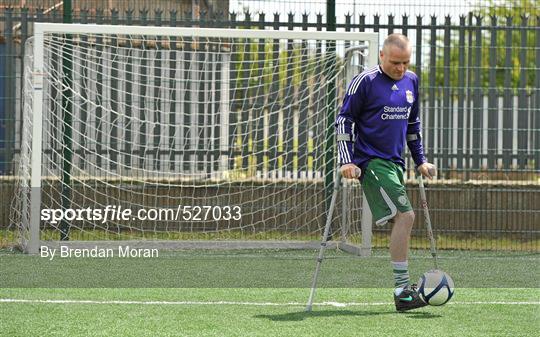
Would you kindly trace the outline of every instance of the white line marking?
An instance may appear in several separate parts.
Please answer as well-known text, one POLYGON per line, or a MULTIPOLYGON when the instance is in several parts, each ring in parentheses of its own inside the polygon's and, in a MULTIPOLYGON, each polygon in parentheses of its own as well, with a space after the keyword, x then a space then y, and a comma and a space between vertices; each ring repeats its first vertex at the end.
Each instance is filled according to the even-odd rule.
MULTIPOLYGON (((111 304, 122 305, 228 305, 251 306, 305 306, 305 303, 297 302, 285 302, 281 303, 271 302, 253 302, 231 301, 137 301, 115 300, 80 300, 28 299, 2 298, 0 303, 20 303, 43 304, 84 304, 107 305, 111 304)), ((449 302, 448 305, 540 305, 540 301, 525 302, 521 301, 471 301, 469 302, 449 302)), ((394 304, 390 302, 367 302, 363 303, 355 302, 322 302, 312 304, 318 306, 346 307, 361 306, 385 306, 394 304)))

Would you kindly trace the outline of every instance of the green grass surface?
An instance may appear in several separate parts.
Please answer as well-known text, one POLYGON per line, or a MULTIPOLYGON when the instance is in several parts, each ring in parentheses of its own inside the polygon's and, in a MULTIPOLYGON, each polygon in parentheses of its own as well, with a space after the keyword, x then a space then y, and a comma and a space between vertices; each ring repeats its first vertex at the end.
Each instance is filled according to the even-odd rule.
MULTIPOLYGON (((455 297, 444 307, 427 307, 408 313, 396 313, 392 301, 392 277, 387 250, 376 250, 371 258, 359 258, 337 251, 328 251, 322 268, 312 313, 304 312, 315 263, 316 250, 248 251, 191 251, 161 252, 159 258, 56 258, 52 260, 5 251, 0 252, 0 336, 295 336, 537 336, 540 329, 540 267, 538 254, 524 253, 457 251, 441 251, 439 264, 456 280, 455 297)), ((433 266, 428 251, 412 251, 410 259, 412 280, 433 266)))
MULTIPOLYGON (((58 287, 62 288, 79 287, 116 287, 123 288, 170 287, 199 288, 203 287, 236 288, 296 288, 309 287, 315 264, 316 250, 246 250, 242 251, 161 251, 158 258, 62 258, 56 257, 52 259, 16 253, 0 253, 1 272, 0 283, 3 287, 58 287)), ((440 267, 449 273, 459 286, 473 288, 524 287, 535 288, 540 286, 540 255, 532 253, 457 251, 439 251, 440 267)), ((320 287, 339 288, 385 288, 393 286, 388 250, 375 250, 371 258, 363 258, 332 250, 327 250, 319 283, 320 287)), ((410 257, 410 272, 413 280, 417 280, 422 273, 432 268, 433 262, 428 251, 413 250, 410 257)))
POLYGON ((0 289, 0 299, 25 299, 30 302, 0 302, 1 329, 0 335, 7 336, 248 336, 480 336, 536 336, 540 328, 539 291, 535 289, 481 289, 457 288, 455 296, 450 303, 442 307, 427 307, 406 313, 396 313, 391 302, 391 289, 319 289, 312 313, 303 312, 309 289, 247 289, 243 288, 231 289, 207 288, 183 289, 24 289, 0 289), (51 302, 35 302, 39 300, 71 300, 71 303, 51 302), (342 306, 326 304, 339 301, 342 306))

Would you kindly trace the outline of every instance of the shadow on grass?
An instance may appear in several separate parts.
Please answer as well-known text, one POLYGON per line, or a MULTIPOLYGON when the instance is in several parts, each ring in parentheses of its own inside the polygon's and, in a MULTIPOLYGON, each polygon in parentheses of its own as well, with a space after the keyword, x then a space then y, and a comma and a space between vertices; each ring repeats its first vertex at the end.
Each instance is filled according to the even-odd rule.
POLYGON ((341 310, 317 310, 309 312, 304 311, 270 315, 257 315, 253 317, 255 318, 267 319, 273 321, 301 321, 310 318, 344 316, 369 316, 392 315, 402 315, 408 318, 421 319, 430 319, 442 317, 441 315, 420 311, 401 313, 392 310, 390 311, 363 311, 341 310))
POLYGON ((403 315, 407 317, 407 318, 420 319, 429 319, 438 318, 442 317, 442 316, 438 314, 434 314, 429 312, 419 311, 421 312, 414 311, 416 312, 412 312, 400 313, 403 315))

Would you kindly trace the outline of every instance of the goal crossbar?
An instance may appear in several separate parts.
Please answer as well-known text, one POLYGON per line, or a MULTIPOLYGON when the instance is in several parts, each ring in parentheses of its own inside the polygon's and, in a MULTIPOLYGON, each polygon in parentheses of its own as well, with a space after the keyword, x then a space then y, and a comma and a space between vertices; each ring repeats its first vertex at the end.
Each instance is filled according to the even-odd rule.
MULTIPOLYGON (((103 34, 138 35, 143 36, 165 36, 178 37, 182 36, 197 37, 217 37, 267 39, 301 39, 305 40, 316 39, 333 40, 366 41, 376 52, 379 42, 379 34, 366 32, 346 32, 324 31, 289 31, 267 30, 237 29, 188 27, 166 27, 144 26, 122 26, 121 32, 118 31, 119 26, 115 25, 79 24, 45 23, 35 23, 34 27, 36 36, 42 35, 48 33, 80 34, 84 33, 103 34)), ((373 52, 368 55, 368 64, 377 64, 378 60, 378 54, 373 52)))

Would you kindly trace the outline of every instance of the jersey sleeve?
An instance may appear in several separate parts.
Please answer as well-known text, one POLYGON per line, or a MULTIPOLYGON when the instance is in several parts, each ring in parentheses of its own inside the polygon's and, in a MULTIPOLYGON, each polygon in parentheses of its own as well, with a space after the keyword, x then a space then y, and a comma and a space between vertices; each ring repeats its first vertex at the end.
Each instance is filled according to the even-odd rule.
POLYGON ((408 122, 407 133, 407 144, 411 153, 411 155, 416 165, 419 166, 427 161, 424 154, 423 143, 422 145, 421 122, 419 116, 419 108, 418 81, 416 77, 415 78, 414 89, 415 95, 413 104, 411 108, 411 112, 409 116, 408 122))
POLYGON ((355 115, 361 106, 362 102, 361 93, 364 91, 360 87, 360 76, 357 76, 352 80, 347 89, 343 102, 342 107, 336 119, 335 127, 338 151, 338 163, 341 165, 351 163, 353 162, 354 143, 355 139, 354 135, 355 119, 355 115))

